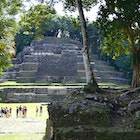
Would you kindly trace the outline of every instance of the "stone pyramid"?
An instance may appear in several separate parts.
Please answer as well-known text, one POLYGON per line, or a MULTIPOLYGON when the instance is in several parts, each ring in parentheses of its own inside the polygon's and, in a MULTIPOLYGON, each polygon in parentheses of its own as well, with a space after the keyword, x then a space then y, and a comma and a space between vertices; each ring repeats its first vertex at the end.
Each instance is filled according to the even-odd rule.
POLYGON ((80 43, 69 38, 68 38, 47 37, 42 40, 38 41, 34 41, 29 45, 31 46, 25 46, 23 51, 17 55, 15 59, 13 61, 14 67, 6 72, 5 73, 5 79, 10 80, 14 80, 17 82, 24 82, 28 83, 33 82, 38 83, 42 82, 43 83, 66 83, 81 82, 81 78, 80 74, 77 69, 78 67, 79 62, 78 61, 82 62, 82 47, 80 43), (6 75, 7 72, 7 77, 6 75))

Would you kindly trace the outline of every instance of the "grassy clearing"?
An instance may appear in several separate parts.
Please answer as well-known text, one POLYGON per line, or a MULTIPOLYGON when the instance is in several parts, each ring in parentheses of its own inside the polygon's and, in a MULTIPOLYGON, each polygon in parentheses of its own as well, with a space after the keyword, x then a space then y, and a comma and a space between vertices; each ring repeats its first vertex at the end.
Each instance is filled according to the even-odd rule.
POLYGON ((43 114, 40 116, 38 116, 39 119, 43 119, 43 118, 47 119, 48 118, 48 114, 47 105, 46 104, 48 103, 0 103, 0 108, 3 107, 11 108, 10 107, 12 108, 12 117, 15 118, 16 118, 16 107, 19 107, 21 104, 22 107, 25 106, 27 107, 27 117, 30 118, 36 118, 36 106, 39 108, 41 104, 43 107, 43 114))
POLYGON ((1 134, 0 136, 0 140, 42 140, 43 136, 42 134, 1 134))
POLYGON ((119 89, 120 88, 127 88, 131 86, 129 85, 124 85, 123 83, 123 85, 111 83, 107 82, 108 83, 104 82, 106 83, 98 83, 99 87, 102 88, 109 88, 107 87, 119 89))
POLYGON ((0 83, 0 87, 2 85, 17 85, 19 84, 14 81, 7 81, 5 82, 0 83))
POLYGON ((12 116, 9 118, 0 118, 0 140, 42 140, 43 137, 45 132, 46 122, 47 117, 48 119, 48 115, 47 104, 45 103, 0 103, 0 108, 3 107, 12 108, 12 116), (27 107, 27 116, 26 118, 22 118, 22 116, 16 118, 16 109, 17 105, 19 108, 20 104, 22 107, 25 106, 27 107), (36 115, 36 106, 40 107, 41 104, 43 107, 43 111, 41 116, 39 112, 37 116, 36 115))

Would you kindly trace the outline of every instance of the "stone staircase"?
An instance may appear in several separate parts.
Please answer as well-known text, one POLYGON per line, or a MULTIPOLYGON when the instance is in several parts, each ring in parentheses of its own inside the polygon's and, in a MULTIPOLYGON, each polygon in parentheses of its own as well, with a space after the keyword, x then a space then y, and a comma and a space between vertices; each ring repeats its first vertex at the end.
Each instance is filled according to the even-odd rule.
POLYGON ((12 69, 8 70, 7 71, 6 75, 3 77, 1 77, 1 81, 5 81, 5 80, 9 81, 13 80, 20 83, 44 83, 48 84, 53 83, 75 83, 79 82, 79 78, 77 74, 77 53, 81 54, 82 47, 80 43, 71 39, 67 38, 46 37, 42 40, 38 41, 33 41, 30 46, 25 46, 23 51, 17 55, 13 62, 14 67, 12 69), (16 73, 12 76, 9 76, 13 73, 16 73))
MULTIPOLYGON (((110 66, 107 62, 100 60, 97 55, 91 55, 90 60, 91 58, 91 63, 95 78, 96 79, 98 83, 109 83, 120 84, 124 84, 128 85, 130 82, 130 80, 125 78, 124 74, 121 72, 116 71, 114 68, 115 67, 110 66)), ((79 56, 79 58, 78 56, 79 62, 77 62, 77 68, 78 74, 80 77, 80 82, 85 82, 86 80, 85 70, 83 61, 81 61, 82 57, 83 56, 79 56)))

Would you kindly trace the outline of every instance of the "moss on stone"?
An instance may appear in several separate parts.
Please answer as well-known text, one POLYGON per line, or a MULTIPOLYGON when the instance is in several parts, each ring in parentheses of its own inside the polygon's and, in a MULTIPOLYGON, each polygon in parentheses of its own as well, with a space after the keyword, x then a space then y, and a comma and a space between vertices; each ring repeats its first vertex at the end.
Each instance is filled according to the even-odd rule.
POLYGON ((134 126, 136 129, 140 129, 140 118, 134 118, 133 122, 134 126))

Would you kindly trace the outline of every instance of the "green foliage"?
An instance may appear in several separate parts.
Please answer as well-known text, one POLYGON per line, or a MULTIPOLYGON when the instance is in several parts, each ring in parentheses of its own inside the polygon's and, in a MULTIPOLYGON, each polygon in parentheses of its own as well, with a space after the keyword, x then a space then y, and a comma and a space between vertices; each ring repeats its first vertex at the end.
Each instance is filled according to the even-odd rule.
POLYGON ((140 129, 140 118, 138 118, 133 121, 134 125, 135 128, 140 129))
POLYGON ((109 32, 105 33, 104 38, 104 43, 103 48, 102 46, 103 51, 107 52, 108 55, 113 54, 113 57, 111 58, 115 59, 123 53, 127 55, 129 53, 129 49, 130 43, 128 40, 127 41, 125 35, 124 35, 125 33, 119 29, 113 30, 112 27, 107 31, 109 32))
POLYGON ((121 55, 119 58, 118 56, 114 62, 115 66, 119 68, 119 70, 123 72, 127 77, 131 79, 132 75, 132 71, 131 62, 132 58, 131 55, 121 55))
POLYGON ((100 52, 100 57, 102 60, 107 62, 112 66, 118 71, 119 71, 123 72, 125 76, 129 79, 133 78, 132 77, 132 57, 131 55, 127 55, 123 54, 119 56, 115 59, 112 59, 112 55, 109 55, 109 56, 103 51, 100 52))
POLYGON ((24 14, 21 18, 21 21, 19 23, 21 26, 24 34, 28 34, 26 35, 33 34, 37 40, 38 39, 42 38, 42 36, 46 36, 45 34, 47 30, 48 24, 55 13, 56 13, 54 9, 46 5, 37 5, 32 7, 31 7, 28 12, 24 14))
POLYGON ((132 81, 133 81, 132 85, 133 87, 138 85, 138 81, 136 77, 140 77, 139 71, 140 67, 140 59, 139 55, 140 51, 139 40, 139 33, 138 33, 140 28, 139 21, 139 6, 140 2, 137 0, 131 1, 127 1, 113 0, 111 1, 105 0, 105 3, 100 6, 99 16, 97 21, 100 29, 101 29, 101 33, 103 42, 102 48, 108 55, 112 55, 112 58, 115 59, 122 54, 129 55, 127 54, 131 54, 133 61, 133 67, 137 74, 138 75, 134 76, 132 81))
POLYGON ((0 98, 0 102, 2 102, 2 98, 0 98))
POLYGON ((81 34, 79 25, 76 23, 78 20, 69 16, 61 16, 56 14, 54 9, 50 8, 49 6, 39 5, 36 6, 31 8, 27 13, 27 14, 22 17, 20 23, 19 21, 20 26, 20 30, 18 34, 16 34, 16 37, 15 42, 16 40, 17 53, 23 50, 23 47, 30 44, 30 42, 34 39, 41 39, 42 37, 49 36, 58 36, 58 33, 60 37, 70 37, 74 39, 75 40, 81 40, 81 34), (42 9, 44 9, 42 13, 40 16, 42 9), (52 12, 49 10, 52 9, 52 12), (46 7, 46 12, 45 10, 46 7), (37 8, 37 13, 36 11, 37 8), (43 8, 42 7, 43 6, 43 8))
POLYGON ((117 1, 114 0, 110 2, 106 0, 106 6, 102 5, 100 9, 98 21, 99 24, 98 24, 101 29, 102 35, 103 41, 104 39, 103 50, 105 51, 109 54, 112 54, 113 52, 114 58, 115 58, 119 56, 123 53, 127 54, 132 52, 132 41, 127 32, 128 29, 126 28, 133 28, 134 34, 133 33, 134 42, 137 42, 138 36, 139 36, 137 32, 138 32, 139 27, 138 16, 138 4, 139 2, 137 0, 133 1, 121 1, 117 0, 117 1))
POLYGON ((4 15, 8 17, 10 15, 11 16, 15 15, 20 11, 18 10, 22 10, 20 8, 23 6, 22 1, 23 0, 1 0, 0 3, 0 15, 3 16, 4 16, 4 15))
POLYGON ((21 1, 17 0, 6 0, 8 1, 2 0, 4 1, 0 1, 0 74, 2 74, 3 70, 4 69, 8 68, 12 66, 11 61, 12 58, 15 53, 15 45, 14 38, 17 28, 17 24, 14 18, 14 15, 16 15, 20 9, 20 8, 22 5, 21 1))
POLYGON ((21 31, 18 32, 15 37, 16 48, 16 52, 17 54, 22 51, 24 47, 30 45, 31 41, 34 39, 34 35, 33 34, 29 34, 29 35, 23 33, 22 28, 21 31))
POLYGON ((97 54, 99 50, 100 43, 99 34, 99 29, 97 29, 95 25, 93 24, 95 23, 91 23, 87 22, 87 29, 88 35, 88 39, 90 46, 92 46, 91 50, 93 54, 97 54))

